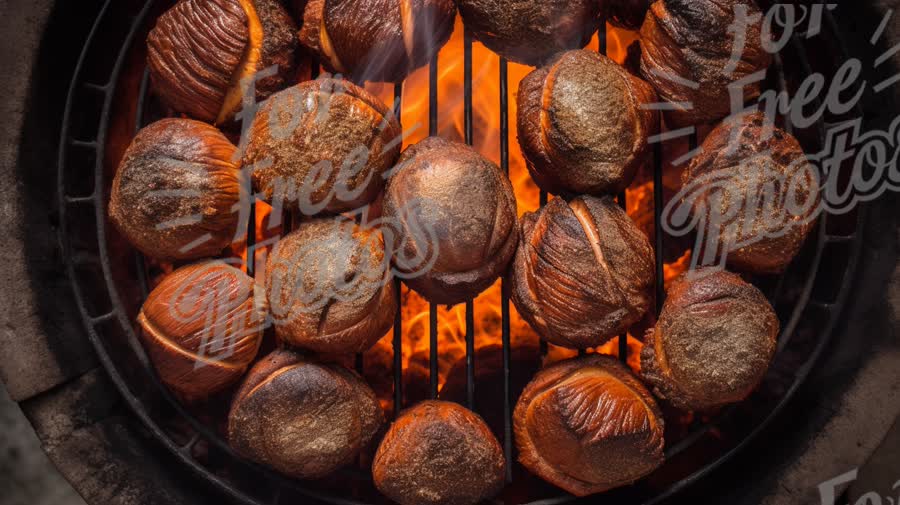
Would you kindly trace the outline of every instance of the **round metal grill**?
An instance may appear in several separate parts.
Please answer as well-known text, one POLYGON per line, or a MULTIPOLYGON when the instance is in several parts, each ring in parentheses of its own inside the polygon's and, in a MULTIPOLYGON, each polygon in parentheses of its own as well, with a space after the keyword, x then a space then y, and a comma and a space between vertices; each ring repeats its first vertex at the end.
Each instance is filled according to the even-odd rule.
MULTIPOLYGON (((108 189, 119 157, 112 146, 124 146, 138 128, 149 122, 148 83, 141 46, 155 16, 168 2, 135 0, 115 2, 109 0, 101 7, 75 70, 67 100, 59 152, 58 193, 61 220, 59 234, 74 294, 90 339, 100 359, 120 393, 151 434, 197 475, 237 502, 255 505, 275 505, 295 499, 338 504, 383 503, 363 466, 348 468, 325 480, 313 482, 294 481, 235 456, 215 427, 215 419, 180 404, 157 379, 135 332, 133 320, 148 290, 145 262, 109 226, 107 219, 108 189)), ((667 465, 634 485, 605 494, 606 499, 648 504, 661 502, 720 466, 753 440, 784 409, 825 350, 846 301, 859 256, 864 207, 849 215, 823 216, 800 256, 784 275, 754 279, 774 305, 783 325, 776 357, 762 387, 752 397, 709 418, 695 418, 677 438, 667 440, 667 465)), ((813 71, 828 74, 845 58, 836 26, 827 11, 824 32, 810 41, 798 35, 776 59, 766 82, 774 89, 791 90, 813 71)), ((501 440, 510 464, 515 457, 510 418, 515 400, 509 379, 513 372, 508 289, 504 282, 502 302, 502 376, 505 402, 492 408, 503 409, 504 429, 501 440)), ((509 464, 507 478, 511 484, 499 499, 506 503, 554 504, 574 500, 509 464)), ((508 63, 501 58, 499 70, 500 168, 509 170, 508 63)), ((473 408, 477 383, 475 372, 474 301, 466 303, 466 401, 473 408)), ((656 144, 654 175, 655 250, 663 252, 666 238, 661 227, 663 146, 656 144)), ((472 38, 465 33, 465 60, 464 133, 466 142, 472 143, 472 38)), ((830 125, 846 118, 826 118, 806 130, 783 125, 801 140, 807 152, 817 152, 830 125)), ((399 309, 394 330, 394 410, 403 406, 400 351, 403 322, 399 309)), ((430 306, 430 395, 437 396, 437 306, 430 306)), ((436 56, 429 67, 430 134, 437 134, 438 60, 436 56)), ((657 302, 663 303, 663 254, 657 253, 657 302)), ((605 26, 600 28, 600 51, 605 50, 605 26)), ((624 359, 628 350, 622 337, 619 356, 624 359)), ((397 84, 394 95, 399 99, 403 87, 397 84)), ((248 238, 255 237, 252 216, 248 238)), ((854 110, 847 117, 860 117, 860 111, 854 110)))

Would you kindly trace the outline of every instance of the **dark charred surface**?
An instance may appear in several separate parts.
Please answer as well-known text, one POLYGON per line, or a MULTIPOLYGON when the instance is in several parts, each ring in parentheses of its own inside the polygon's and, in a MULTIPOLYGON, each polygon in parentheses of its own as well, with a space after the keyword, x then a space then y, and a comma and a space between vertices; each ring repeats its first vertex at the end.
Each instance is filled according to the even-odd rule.
POLYGON ((598 346, 624 332, 643 317, 652 304, 654 281, 654 253, 646 237, 611 197, 598 198, 583 196, 568 203, 558 198, 552 200, 538 212, 525 214, 521 221, 521 242, 511 268, 512 288, 511 298, 519 312, 543 339, 553 344, 571 348, 585 348, 598 346))
POLYGON ((149 256, 161 259, 194 259, 217 255, 234 240, 239 214, 232 209, 240 200, 239 166, 234 145, 216 128, 201 122, 187 119, 164 119, 142 129, 132 141, 117 171, 112 185, 109 207, 109 217, 134 246, 149 256))
POLYGON ((423 402, 403 412, 393 424, 378 448, 373 465, 373 478, 378 489, 387 496, 403 505, 473 505, 493 496, 504 486, 505 462, 502 449, 488 427, 480 417, 458 404, 433 400, 423 402))
POLYGON ((577 496, 584 496, 628 484, 650 473, 663 463, 664 423, 661 412, 649 392, 626 367, 610 356, 591 355, 555 364, 538 373, 522 394, 515 409, 513 420, 520 461, 529 471, 577 496))
POLYGON ((706 223, 705 237, 717 237, 715 255, 727 254, 728 266, 738 271, 761 274, 779 273, 785 270, 800 250, 817 221, 813 219, 820 197, 820 174, 809 164, 798 140, 788 133, 772 125, 763 113, 757 112, 720 125, 709 134, 702 145, 702 152, 695 157, 683 175, 683 186, 696 185, 690 193, 697 199, 691 209, 695 217, 703 217, 701 223, 706 223))
POLYGON ((553 194, 591 194, 599 196, 618 193, 630 184, 640 166, 647 162, 652 153, 648 143, 648 136, 658 131, 658 113, 642 107, 658 100, 652 88, 607 57, 588 50, 578 50, 565 53, 550 65, 534 71, 523 79, 519 89, 517 122, 519 141, 531 176, 541 188, 553 194))
POLYGON ((361 228, 350 220, 325 218, 302 223, 299 228, 285 237, 276 245, 267 265, 266 287, 278 337, 284 343, 318 352, 347 354, 366 351, 392 327, 396 305, 395 292, 387 271, 383 239, 380 230, 361 228))
POLYGON ((709 269, 700 269, 683 275, 673 282, 656 327, 648 332, 641 356, 641 373, 656 395, 685 410, 706 410, 743 400, 757 387, 764 377, 775 352, 779 323, 774 311, 762 293, 735 274, 709 269))
POLYGON ((384 185, 383 173, 395 163, 400 150, 399 143, 389 144, 400 136, 399 124, 389 109, 370 93, 348 81, 324 77, 314 81, 308 81, 275 94, 258 109, 249 136, 249 141, 243 160, 245 167, 252 167, 253 187, 271 203, 280 202, 287 208, 298 208, 306 214, 354 210, 375 200, 384 185))
MULTIPOLYGON (((749 16, 760 16, 761 12, 752 0, 657 0, 651 7, 640 31, 643 49, 641 67, 644 78, 654 87, 662 99, 677 105, 675 110, 664 112, 667 126, 673 129, 704 123, 712 123, 730 114, 732 106, 728 86, 754 73, 767 68, 773 57, 763 49, 761 38, 762 17, 746 27, 746 42, 733 73, 726 70, 734 53, 735 37, 727 31, 735 22, 735 8, 746 8, 749 16)), ((743 86, 744 102, 754 99, 760 94, 760 82, 743 86)))
POLYGON ((452 0, 295 0, 293 4, 295 15, 303 21, 299 35, 302 45, 319 56, 323 64, 332 72, 345 74, 356 82, 371 81, 401 82, 412 71, 427 64, 449 38, 453 28, 456 8, 452 0))
POLYGON ((601 17, 615 26, 631 30, 636 30, 640 28, 644 20, 650 4, 652 0, 598 0, 601 6, 601 17))
POLYGON ((515 251, 518 239, 516 231, 516 201, 510 181, 495 165, 468 146, 431 136, 406 150, 398 163, 399 168, 388 181, 384 203, 384 215, 389 225, 397 227, 395 241, 402 246, 404 258, 434 258, 433 266, 411 278, 404 279, 405 283, 433 303, 454 304, 472 298, 492 284, 505 270, 515 251))
POLYGON ((587 45, 597 28, 599 5, 595 0, 549 0, 537 2, 525 2, 517 0, 457 0, 457 4, 466 27, 470 29, 475 37, 491 50, 515 62, 533 66, 543 65, 558 53, 572 49, 578 49, 587 45))
POLYGON ((371 389, 354 373, 337 364, 321 364, 287 350, 280 350, 269 355, 252 368, 235 397, 228 420, 228 440, 236 451, 251 460, 268 466, 288 476, 305 479, 322 477, 351 462, 371 441, 383 423, 383 414, 371 389))

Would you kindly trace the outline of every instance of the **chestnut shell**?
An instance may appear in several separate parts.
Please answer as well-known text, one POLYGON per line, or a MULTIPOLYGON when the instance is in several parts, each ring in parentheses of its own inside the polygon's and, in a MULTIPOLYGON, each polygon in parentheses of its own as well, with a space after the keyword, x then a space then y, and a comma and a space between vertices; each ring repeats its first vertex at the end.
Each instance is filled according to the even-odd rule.
POLYGON ((629 484, 652 472, 664 462, 664 422, 660 410, 652 396, 630 371, 613 357, 595 354, 559 362, 539 372, 524 390, 515 408, 513 419, 516 443, 519 450, 519 460, 529 471, 576 496, 585 496, 629 484))
POLYGON ((158 18, 157 23, 148 36, 148 58, 152 87, 164 103, 176 111, 207 122, 231 119, 235 110, 227 111, 222 115, 227 95, 239 82, 246 54, 253 45, 251 38, 250 18, 241 1, 246 1, 252 5, 263 32, 255 71, 260 71, 272 65, 278 65, 277 74, 259 80, 256 84, 256 99, 261 100, 287 85, 294 70, 294 53, 298 44, 295 36, 296 26, 290 16, 278 0, 182 0, 158 18))
POLYGON ((771 123, 761 111, 727 120, 715 128, 703 142, 701 151, 683 174, 683 184, 689 194, 692 216, 705 224, 704 236, 714 243, 715 251, 708 251, 720 260, 725 253, 728 266, 739 271, 760 274, 774 274, 783 272, 799 252, 816 223, 815 213, 819 206, 820 192, 819 174, 808 161, 797 139, 771 123), (767 198, 770 192, 774 199, 767 198))
POLYGON ((109 210, 111 220, 130 242, 142 252, 155 258, 173 260, 195 259, 217 255, 233 241, 240 216, 233 208, 240 200, 240 175, 235 146, 216 128, 202 122, 186 119, 162 119, 140 130, 127 149, 112 182, 109 210))
POLYGON ((469 146, 437 137, 430 137, 408 148, 403 154, 386 188, 383 214, 387 233, 400 251, 391 258, 397 270, 405 273, 404 282, 431 302, 443 304, 455 304, 474 297, 492 284, 505 270, 515 251, 518 239, 516 228, 516 201, 510 181, 500 169, 469 146), (406 268, 404 261, 409 258, 421 258, 432 262, 417 270, 406 268))
POLYGON ((162 382, 188 400, 198 399, 219 391, 239 380, 254 359, 261 343, 265 317, 265 299, 252 278, 236 268, 221 261, 208 261, 176 269, 152 290, 142 306, 137 318, 145 348, 162 382))
MULTIPOLYGON (((732 72, 726 71, 733 57, 735 35, 729 32, 729 27, 735 23, 735 7, 746 8, 749 18, 762 14, 753 0, 657 0, 651 6, 641 30, 641 70, 644 77, 656 90, 662 99, 675 105, 674 110, 666 110, 664 114, 667 126, 671 129, 718 121, 732 113, 731 99, 728 86, 769 66, 773 57, 763 48, 761 36, 762 15, 746 27, 746 43, 732 72)), ((743 87, 743 104, 758 97, 760 93, 760 81, 743 87)))
POLYGON ((385 255, 382 234, 378 229, 366 229, 345 218, 322 218, 302 223, 276 245, 267 264, 266 289, 278 338, 286 344, 323 353, 354 353, 366 351, 391 328, 394 320, 396 299, 385 255))
POLYGON ((641 355, 641 374, 657 396, 684 410, 706 410, 743 400, 757 387, 764 377, 775 351, 779 323, 774 311, 763 294, 756 288, 730 272, 711 269, 688 271, 673 282, 656 326, 649 331, 641 355))
POLYGON ((659 130, 659 115, 643 106, 657 102, 656 94, 650 86, 607 57, 589 50, 576 50, 564 53, 550 64, 534 71, 524 78, 519 87, 517 121, 519 141, 531 176, 541 188, 553 194, 567 193, 600 195, 619 193, 630 184, 640 166, 647 162, 652 153, 647 137, 659 130))
POLYGON ((654 297, 654 252, 647 238, 610 196, 601 198, 582 196, 567 202, 559 198, 554 199, 536 213, 527 213, 521 218, 520 244, 511 268, 511 298, 520 314, 544 340, 559 346, 578 349, 598 346, 623 333, 640 320, 652 305, 654 297))
POLYGON ((494 52, 515 62, 537 67, 552 59, 559 52, 586 47, 597 28, 600 1, 594 0, 554 0, 532 1, 510 0, 457 0, 457 4, 465 25, 479 41, 494 52))
POLYGON ((323 477, 348 464, 371 442, 383 423, 383 415, 374 393, 358 375, 340 365, 320 363, 288 350, 278 350, 265 357, 252 368, 234 398, 228 418, 228 440, 233 449, 242 456, 294 478, 309 479, 323 477))
POLYGON ((384 185, 383 173, 395 163, 400 151, 400 127, 392 112, 374 96, 352 82, 326 77, 302 83, 275 94, 260 107, 252 124, 243 160, 245 167, 252 167, 253 186, 268 202, 288 208, 298 208, 306 215, 354 210, 375 200, 384 185))
POLYGON ((385 495, 402 505, 473 505, 493 496, 504 486, 505 462, 502 448, 483 420, 476 414, 455 403, 431 400, 422 402, 402 413, 393 424, 382 441, 375 456, 372 471, 376 487, 385 495))
POLYGON ((453 30, 456 8, 453 0, 294 0, 293 5, 294 14, 303 21, 299 36, 302 45, 320 58, 324 66, 331 72, 344 74, 356 82, 371 81, 400 82, 412 71, 427 64, 448 40, 453 30))

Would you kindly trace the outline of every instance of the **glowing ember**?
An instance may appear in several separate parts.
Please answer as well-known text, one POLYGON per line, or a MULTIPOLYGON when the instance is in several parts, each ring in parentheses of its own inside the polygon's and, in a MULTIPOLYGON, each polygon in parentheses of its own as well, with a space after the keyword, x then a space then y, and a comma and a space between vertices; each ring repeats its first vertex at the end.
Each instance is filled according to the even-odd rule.
MULTIPOLYGON (((500 58, 476 41, 472 46, 473 76, 472 90, 473 145, 480 153, 500 165, 500 58)), ((442 137, 462 142, 464 138, 464 29, 458 19, 453 36, 439 54, 438 99, 438 134, 442 137)), ((430 353, 428 303, 415 293, 404 290, 402 310, 403 320, 403 366, 406 374, 427 379, 430 353)), ((520 214, 539 208, 539 190, 532 181, 515 137, 516 111, 516 97, 519 83, 533 68, 509 62, 508 66, 509 140, 509 174, 516 194, 520 214)), ((403 86, 402 119, 405 135, 405 146, 418 142, 428 135, 429 94, 428 68, 423 68, 408 77, 403 86)), ((465 304, 450 308, 440 307, 438 317, 439 384, 443 385, 451 368, 466 356, 465 304)), ((474 332, 476 349, 501 344, 501 282, 499 281, 474 300, 474 332)), ((628 46, 638 38, 638 34, 608 27, 607 50, 610 57, 620 63, 624 63, 628 46)), ((538 345, 538 337, 510 304, 511 343, 513 347, 538 345)), ((652 206, 652 184, 642 198, 629 193, 629 213, 652 206)), ((366 88, 390 104, 394 101, 393 85, 369 83, 366 88)), ((366 357, 377 361, 389 355, 392 337, 388 334, 366 357)), ((552 362, 574 356, 578 352, 550 345, 544 362, 552 362)), ((639 365, 640 340, 629 337, 629 365, 636 369, 639 365)), ((618 355, 618 338, 597 350, 607 354, 618 355)), ((598 50, 598 40, 596 35, 588 48, 598 50)))

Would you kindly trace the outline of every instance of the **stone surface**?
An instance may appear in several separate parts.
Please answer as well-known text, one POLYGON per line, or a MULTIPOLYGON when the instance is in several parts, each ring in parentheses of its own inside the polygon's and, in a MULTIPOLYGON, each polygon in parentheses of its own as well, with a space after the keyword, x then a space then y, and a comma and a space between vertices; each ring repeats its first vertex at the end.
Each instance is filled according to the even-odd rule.
POLYGON ((21 411, 18 405, 10 399, 4 388, 0 385, 0 491, 0 503, 7 505, 84 505, 84 501, 54 467, 43 451, 34 430, 21 411))
POLYGON ((91 15, 89 2, 68 2, 69 7, 50 20, 50 0, 9 0, 4 3, 0 22, 0 69, 0 118, 0 183, 0 237, 0 331, 0 377, 14 400, 21 400, 47 390, 83 373, 95 364, 92 350, 85 340, 59 253, 55 219, 56 196, 53 163, 59 137, 58 111, 62 110, 74 60, 63 56, 79 49, 66 47, 64 37, 48 37, 42 43, 41 34, 55 30, 71 31, 70 23, 88 22, 82 18, 91 15), (46 44, 56 45, 59 53, 36 60, 39 48, 46 44), (74 7, 83 5, 85 12, 76 14, 74 7), (37 85, 30 87, 32 77, 37 85))

